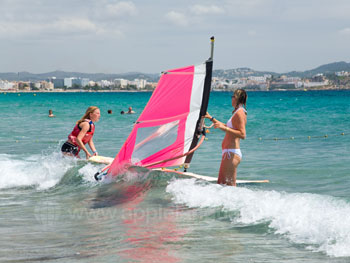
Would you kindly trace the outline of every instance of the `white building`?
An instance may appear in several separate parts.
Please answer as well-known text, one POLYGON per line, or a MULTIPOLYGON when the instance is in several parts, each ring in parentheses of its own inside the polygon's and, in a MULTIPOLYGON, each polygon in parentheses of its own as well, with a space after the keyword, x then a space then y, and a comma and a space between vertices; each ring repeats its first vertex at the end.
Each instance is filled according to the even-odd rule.
POLYGON ((329 82, 330 81, 326 80, 322 82, 304 82, 304 86, 305 88, 309 88, 321 86, 325 86, 329 85, 329 82))
POLYGON ((87 78, 78 78, 72 77, 70 78, 64 78, 64 86, 66 86, 68 88, 76 87, 76 86, 80 87, 84 87, 89 85, 89 79, 87 78))
POLYGON ((42 88, 42 83, 40 82, 35 82, 34 84, 33 82, 33 87, 39 90, 42 88))
POLYGON ((129 81, 125 79, 115 79, 114 82, 115 86, 120 86, 122 88, 126 88, 129 83, 129 81))
POLYGON ((143 79, 135 79, 134 81, 137 88, 138 89, 144 89, 147 83, 147 81, 143 79))
POLYGON ((16 84, 15 83, 6 81, 0 80, 0 90, 10 90, 15 88, 16 86, 16 84))
POLYGON ((248 78, 249 80, 257 82, 262 83, 266 82, 266 77, 264 76, 249 76, 248 78))
POLYGON ((292 77, 282 76, 281 79, 286 82, 296 82, 301 81, 301 78, 297 77, 292 77))
POLYGON ((114 83, 110 81, 106 80, 102 80, 98 82, 97 82, 100 87, 108 87, 113 86, 114 83))
POLYGON ((349 76, 350 75, 349 72, 345 71, 339 71, 341 72, 336 72, 335 75, 340 77, 343 76, 349 76))
POLYGON ((72 86, 72 79, 74 78, 64 78, 64 86, 68 88, 71 88, 72 86))
POLYGON ((81 78, 81 86, 84 87, 89 85, 89 79, 87 78, 81 78))
POLYGON ((54 88, 54 84, 51 82, 43 81, 42 84, 42 88, 46 90, 53 90, 54 88))

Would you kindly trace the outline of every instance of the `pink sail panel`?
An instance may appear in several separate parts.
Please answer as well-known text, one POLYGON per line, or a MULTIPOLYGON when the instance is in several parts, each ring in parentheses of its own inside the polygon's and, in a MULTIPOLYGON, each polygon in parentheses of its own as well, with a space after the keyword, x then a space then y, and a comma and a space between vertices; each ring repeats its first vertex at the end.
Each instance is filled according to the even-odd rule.
MULTIPOLYGON (((203 94, 206 67, 205 63, 197 66, 192 66, 171 70, 163 73, 150 99, 137 121, 132 131, 112 163, 107 174, 116 175, 123 172, 125 165, 135 164, 141 166, 168 159, 178 156, 187 152, 191 145, 196 128, 196 124, 199 117, 203 94)), ((183 164, 185 157, 159 164, 152 167, 168 167, 183 164)))

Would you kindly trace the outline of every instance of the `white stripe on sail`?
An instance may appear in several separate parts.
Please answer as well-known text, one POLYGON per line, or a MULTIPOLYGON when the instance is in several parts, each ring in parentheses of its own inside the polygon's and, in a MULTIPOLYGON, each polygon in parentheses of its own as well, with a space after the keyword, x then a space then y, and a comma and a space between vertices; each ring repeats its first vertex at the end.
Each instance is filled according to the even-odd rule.
MULTIPOLYGON (((190 105, 190 112, 187 118, 185 128, 185 138, 184 153, 188 152, 191 145, 193 136, 195 132, 196 126, 197 121, 199 117, 201 106, 203 94, 205 78, 206 68, 206 63, 199 65, 195 66, 194 71, 193 85, 192 85, 190 105)), ((183 160, 186 158, 184 156, 183 160)))

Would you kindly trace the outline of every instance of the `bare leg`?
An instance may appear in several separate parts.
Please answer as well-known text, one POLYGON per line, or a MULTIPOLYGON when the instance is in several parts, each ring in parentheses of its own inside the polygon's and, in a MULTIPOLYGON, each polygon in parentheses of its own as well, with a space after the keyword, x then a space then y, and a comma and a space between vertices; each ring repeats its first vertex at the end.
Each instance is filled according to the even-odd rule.
POLYGON ((227 154, 225 153, 222 157, 219 173, 218 179, 217 183, 220 184, 226 184, 225 173, 226 175, 225 168, 226 166, 227 168, 227 162, 228 162, 227 158, 227 154))
POLYGON ((230 156, 226 153, 225 153, 222 158, 219 174, 218 180, 218 184, 224 184, 234 186, 236 186, 237 168, 240 162, 240 157, 237 155, 232 153, 230 156))

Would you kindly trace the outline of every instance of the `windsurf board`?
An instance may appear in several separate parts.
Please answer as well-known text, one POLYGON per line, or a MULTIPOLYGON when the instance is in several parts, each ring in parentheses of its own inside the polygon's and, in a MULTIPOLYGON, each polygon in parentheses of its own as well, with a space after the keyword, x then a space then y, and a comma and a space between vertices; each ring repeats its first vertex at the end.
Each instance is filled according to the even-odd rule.
MULTIPOLYGON (((156 170, 166 172, 170 172, 179 174, 207 181, 212 182, 216 182, 218 178, 214 177, 201 175, 189 172, 183 172, 169 169, 161 168, 157 168, 152 170, 156 170)), ((264 183, 269 183, 269 180, 236 180, 236 183, 239 184, 247 184, 264 183)))
POLYGON ((93 156, 88 159, 89 162, 104 164, 108 164, 107 165, 111 164, 114 159, 114 158, 102 156, 97 155, 99 156, 93 156))

